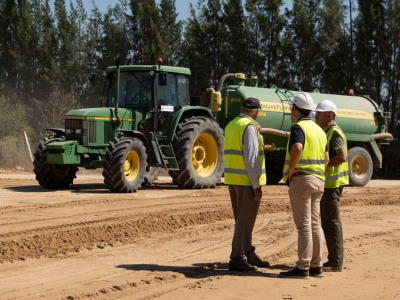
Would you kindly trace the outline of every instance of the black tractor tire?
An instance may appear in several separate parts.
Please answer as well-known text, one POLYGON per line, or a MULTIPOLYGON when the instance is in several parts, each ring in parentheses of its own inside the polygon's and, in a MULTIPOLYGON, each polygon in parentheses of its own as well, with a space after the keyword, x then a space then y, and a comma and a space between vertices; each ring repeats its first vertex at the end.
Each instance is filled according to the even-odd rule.
POLYGON ((103 160, 103 171, 102 173, 105 185, 113 192, 128 193, 135 192, 140 189, 143 182, 146 171, 147 163, 147 157, 146 150, 142 142, 138 139, 130 137, 124 138, 115 138, 106 149, 106 153, 103 160))
POLYGON ((158 179, 158 175, 159 175, 162 169, 163 168, 157 167, 151 167, 149 171, 145 173, 144 178, 143 185, 151 185, 154 181, 158 179))
POLYGON ((206 117, 192 117, 179 124, 173 145, 179 170, 170 170, 169 174, 172 178, 174 183, 178 185, 180 188, 191 189, 214 188, 221 179, 224 167, 223 162, 224 134, 222 130, 217 122, 210 118, 206 117))
POLYGON ((64 141, 66 137, 62 136, 53 135, 45 138, 40 141, 38 145, 34 154, 34 161, 33 161, 35 177, 39 184, 44 187, 50 189, 64 189, 69 188, 73 181, 76 177, 76 173, 79 169, 75 166, 63 165, 59 165, 49 164, 47 161, 47 155, 49 151, 45 145, 51 142, 64 141))
POLYGON ((351 186, 360 186, 358 187, 365 186, 369 182, 372 176, 373 172, 373 163, 370 154, 364 148, 358 147, 354 147, 349 150, 348 154, 349 176, 349 182, 351 186))

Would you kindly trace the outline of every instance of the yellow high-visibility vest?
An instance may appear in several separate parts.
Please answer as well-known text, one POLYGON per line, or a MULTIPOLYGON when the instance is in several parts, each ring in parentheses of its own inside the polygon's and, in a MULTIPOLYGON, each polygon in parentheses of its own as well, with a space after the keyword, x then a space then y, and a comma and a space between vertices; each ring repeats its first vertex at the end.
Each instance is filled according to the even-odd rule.
MULTIPOLYGON (((328 165, 325 172, 325 188, 335 188, 349 184, 349 171, 347 158, 345 162, 338 165, 328 165)), ((345 136, 341 129, 336 124, 332 125, 327 134, 328 148, 328 152, 330 149, 330 142, 334 132, 337 132, 344 141, 345 153, 346 151, 346 158, 348 153, 347 148, 347 141, 345 136)))
MULTIPOLYGON (((225 129, 224 150, 224 183, 228 185, 253 186, 246 169, 243 151, 243 134, 246 128, 251 124, 256 125, 256 123, 248 118, 244 117, 237 117, 229 123, 225 129)), ((258 132, 258 148, 262 173, 259 180, 259 185, 266 185, 265 160, 261 136, 258 132)))
MULTIPOLYGON (((315 176, 321 180, 325 180, 325 151, 327 144, 327 138, 325 132, 316 124, 310 120, 302 120, 297 123, 303 131, 305 136, 305 143, 298 163, 295 168, 299 171, 315 176)), ((286 151, 285 163, 283 173, 283 181, 286 182, 288 177, 289 169, 290 158, 289 139, 287 144, 286 151)))

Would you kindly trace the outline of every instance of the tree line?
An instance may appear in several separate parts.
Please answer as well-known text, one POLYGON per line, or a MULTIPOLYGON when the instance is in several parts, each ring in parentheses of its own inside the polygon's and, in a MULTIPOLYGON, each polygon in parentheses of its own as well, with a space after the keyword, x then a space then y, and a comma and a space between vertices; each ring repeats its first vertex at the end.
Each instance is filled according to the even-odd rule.
POLYGON ((102 13, 93 1, 91 11, 86 11, 81 0, 67 3, 63 0, 55 0, 53 9, 48 0, 0 0, 0 103, 8 103, 0 113, 0 136, 14 135, 21 125, 37 140, 46 126, 63 126, 63 113, 72 108, 99 106, 102 90, 101 83, 94 88, 87 82, 91 73, 100 73, 118 60, 122 64, 154 64, 156 57, 162 57, 165 64, 191 68, 190 89, 192 95, 202 95, 207 87, 216 87, 221 76, 227 73, 241 72, 248 76, 256 73, 260 79, 259 86, 268 87, 272 85, 293 90, 311 91, 317 88, 324 93, 346 94, 351 87, 359 95, 368 95, 391 114, 389 121, 389 132, 397 136, 400 129, 399 121, 400 61, 400 2, 395 0, 292 0, 290 10, 283 0, 197 0, 190 3, 190 16, 185 20, 179 20, 175 0, 122 0, 102 13), (11 113, 21 116, 19 124, 14 124, 18 118, 11 118, 11 113))

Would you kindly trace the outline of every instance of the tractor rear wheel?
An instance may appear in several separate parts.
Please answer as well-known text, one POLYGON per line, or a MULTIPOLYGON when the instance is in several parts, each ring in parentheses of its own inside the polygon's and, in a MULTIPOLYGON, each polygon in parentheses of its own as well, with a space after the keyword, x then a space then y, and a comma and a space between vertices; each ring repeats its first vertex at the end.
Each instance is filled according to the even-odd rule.
POLYGON ((106 153, 103 162, 103 170, 102 174, 104 178, 104 182, 111 191, 125 193, 135 192, 140 189, 143 182, 146 171, 147 163, 147 157, 146 150, 142 142, 138 139, 130 137, 124 138, 115 138, 106 149, 106 153))
POLYGON ((370 154, 364 148, 358 147, 354 147, 349 150, 348 154, 349 176, 349 182, 351 186, 365 186, 370 180, 372 176, 373 170, 373 163, 370 154))
POLYGON ((172 170, 169 173, 173 180, 180 188, 193 189, 211 188, 215 187, 222 177, 223 171, 223 155, 224 139, 223 132, 218 123, 210 118, 204 117, 194 117, 179 124, 176 134, 176 138, 173 145, 179 169, 178 171, 172 170))
POLYGON ((46 144, 53 142, 65 141, 65 137, 55 135, 47 137, 40 141, 38 145, 34 154, 34 161, 33 161, 35 177, 39 184, 44 187, 50 189, 65 189, 69 187, 73 182, 76 177, 76 173, 78 170, 78 168, 74 166, 49 164, 47 161, 47 155, 49 151, 46 147, 46 144))

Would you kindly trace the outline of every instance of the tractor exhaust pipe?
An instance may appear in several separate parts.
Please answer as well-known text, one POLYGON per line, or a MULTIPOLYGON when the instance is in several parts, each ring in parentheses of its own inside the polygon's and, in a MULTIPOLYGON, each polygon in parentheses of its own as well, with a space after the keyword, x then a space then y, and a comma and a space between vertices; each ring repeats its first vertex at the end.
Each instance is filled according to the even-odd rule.
POLYGON ((119 61, 116 61, 116 68, 117 82, 116 87, 117 85, 116 97, 115 106, 115 110, 116 124, 118 128, 121 123, 121 121, 118 114, 118 108, 119 98, 120 74, 120 66, 119 61))

